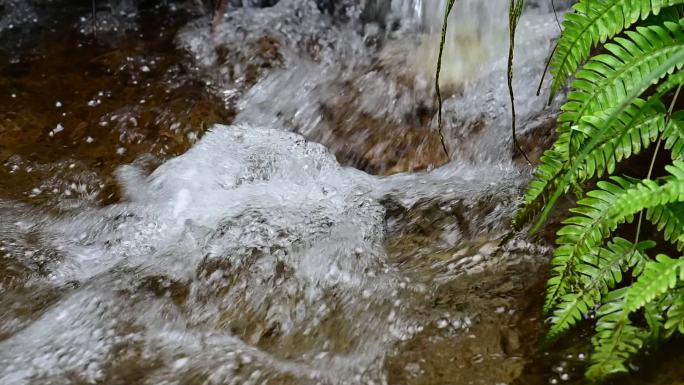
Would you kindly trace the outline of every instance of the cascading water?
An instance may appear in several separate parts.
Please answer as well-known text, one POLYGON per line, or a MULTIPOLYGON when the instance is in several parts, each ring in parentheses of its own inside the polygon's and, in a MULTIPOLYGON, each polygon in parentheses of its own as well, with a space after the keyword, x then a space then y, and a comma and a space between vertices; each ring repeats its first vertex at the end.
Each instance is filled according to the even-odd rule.
MULTIPOLYGON (((537 380, 521 373, 532 359, 541 326, 530 298, 536 298, 547 249, 518 240, 498 247, 530 171, 513 161, 505 84, 507 0, 458 0, 450 21, 443 74, 445 134, 451 157, 444 156, 436 127, 433 71, 444 1, 394 0, 340 1, 282 0, 267 2, 228 2, 224 20, 202 15, 175 34, 175 44, 191 56, 176 67, 160 52, 136 45, 125 56, 97 53, 96 62, 114 63, 101 72, 119 77, 124 85, 104 83, 113 90, 79 89, 71 100, 84 106, 71 108, 66 100, 50 101, 59 110, 50 116, 49 130, 26 139, 37 151, 19 141, 0 141, 3 179, 0 191, 0 384, 490 384, 537 380), (56 160, 44 155, 57 145, 67 149, 56 160), (107 195, 109 185, 118 185, 118 192, 107 195)), ((519 30, 515 77, 521 135, 536 133, 553 118, 554 110, 533 94, 559 28, 547 4, 530 2, 519 30)), ((134 3, 124 2, 126 10, 92 22, 88 9, 81 9, 71 24, 84 42, 91 38, 87 25, 97 25, 97 39, 110 50, 124 49, 121 37, 147 32, 134 3), (103 21, 115 26, 135 26, 118 30, 103 27, 103 21)), ((0 131, 21 132, 15 111, 35 111, 41 108, 19 102, 36 84, 10 81, 21 70, 11 66, 0 77, 14 91, 7 98, 11 111, 0 112, 0 131)), ((195 18, 202 4, 169 1, 165 13, 185 10, 195 18)), ((166 26, 150 35, 170 33, 166 26)), ((0 35, 7 20, 0 15, 0 35)))
MULTIPOLYGON (((458 2, 450 16, 444 49, 443 60, 445 64, 441 77, 442 86, 458 86, 469 80, 475 79, 484 74, 488 63, 507 49, 507 11, 508 0, 483 1, 479 0, 463 0, 458 2)), ((438 42, 440 38, 443 15, 448 0, 433 1, 415 0, 394 0, 391 5, 392 13, 400 20, 410 20, 411 27, 416 28, 423 32, 418 38, 420 42, 411 61, 414 68, 428 77, 433 77, 438 56, 438 42)))

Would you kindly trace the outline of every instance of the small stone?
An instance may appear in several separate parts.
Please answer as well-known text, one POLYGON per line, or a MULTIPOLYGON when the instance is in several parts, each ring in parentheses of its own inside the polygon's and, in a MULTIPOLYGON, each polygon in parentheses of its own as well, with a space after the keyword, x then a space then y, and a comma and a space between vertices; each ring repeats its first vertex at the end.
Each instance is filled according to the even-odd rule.
POLYGON ((483 255, 491 255, 496 251, 497 247, 496 243, 488 243, 482 246, 481 246, 478 252, 483 255))

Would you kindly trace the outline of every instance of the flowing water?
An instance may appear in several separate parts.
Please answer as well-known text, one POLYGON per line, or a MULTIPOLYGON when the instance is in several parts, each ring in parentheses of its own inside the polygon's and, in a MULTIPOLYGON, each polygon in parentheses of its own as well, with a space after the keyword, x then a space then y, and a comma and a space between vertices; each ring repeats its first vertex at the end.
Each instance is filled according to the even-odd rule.
MULTIPOLYGON (((137 2, 122 0, 91 7, 91 2, 0 0, 0 310, 0 384, 531 384, 581 382, 587 339, 540 352, 538 343, 544 327, 538 312, 550 247, 517 239, 500 244, 531 171, 512 150, 506 82, 507 0, 458 0, 450 22, 441 87, 445 96, 443 134, 450 155, 444 154, 437 127, 433 72, 444 1, 384 0, 229 2, 223 19, 208 14, 209 5, 196 1, 137 2)), ((515 80, 520 137, 532 158, 548 143, 557 102, 546 107, 547 95, 535 96, 544 63, 560 30, 547 2, 528 3, 518 34, 515 80)))

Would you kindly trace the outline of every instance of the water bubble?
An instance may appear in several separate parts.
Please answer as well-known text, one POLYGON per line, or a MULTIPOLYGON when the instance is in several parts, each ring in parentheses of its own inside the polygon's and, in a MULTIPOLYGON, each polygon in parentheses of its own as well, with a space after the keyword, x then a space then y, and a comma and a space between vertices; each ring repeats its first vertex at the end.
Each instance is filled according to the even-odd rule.
POLYGON ((64 127, 60 122, 54 129, 49 132, 49 136, 52 137, 54 137, 54 135, 59 133, 63 131, 64 129, 64 127))

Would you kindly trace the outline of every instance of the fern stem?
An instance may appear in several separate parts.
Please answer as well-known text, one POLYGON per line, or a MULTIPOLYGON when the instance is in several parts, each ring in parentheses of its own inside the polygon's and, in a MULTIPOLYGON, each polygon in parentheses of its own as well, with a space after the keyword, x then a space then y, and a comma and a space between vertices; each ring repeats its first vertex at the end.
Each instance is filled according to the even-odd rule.
POLYGON ((93 38, 96 38, 97 23, 96 14, 96 0, 92 0, 92 30, 93 38))
MULTIPOLYGON (((545 78, 547 74, 550 63, 558 47, 558 42, 556 42, 545 64, 545 67, 541 76, 537 91, 536 92, 536 96, 540 96, 541 89, 545 78)), ((550 0, 555 19, 558 26, 560 32, 562 33, 562 27, 558 17, 557 11, 555 5, 554 0, 550 0)))
POLYGON ((553 48, 546 61, 544 69, 536 92, 536 96, 540 96, 542 86, 547 73, 548 73, 548 69, 551 61, 555 52, 558 47, 557 43, 553 48))
POLYGON ((511 105, 511 126, 513 143, 516 150, 520 152, 529 165, 533 165, 518 143, 516 135, 516 120, 515 103, 513 85, 513 62, 514 56, 515 34, 520 17, 521 16, 524 3, 524 0, 510 0, 509 5, 509 46, 507 76, 508 89, 511 105))
POLYGON ((441 33, 436 73, 435 86, 438 103, 438 131, 443 150, 448 159, 449 157, 449 153, 445 141, 443 133, 442 112, 442 99, 439 82, 440 76, 442 59, 446 36, 448 23, 448 18, 455 2, 455 0, 449 0, 446 6, 441 33))
POLYGON ((562 27, 558 17, 558 14, 555 5, 554 0, 550 0, 555 19, 560 31, 562 32, 562 27))
MULTIPOLYGON (((658 140, 655 147, 653 156, 652 157, 646 179, 651 179, 652 174, 654 167, 655 162, 662 140, 662 134, 658 140)), ((682 86, 681 85, 676 88, 675 94, 670 104, 665 122, 665 128, 668 125, 682 86)), ((642 210, 639 214, 635 239, 635 244, 638 243, 639 238, 642 224, 643 216, 644 211, 642 210)))

